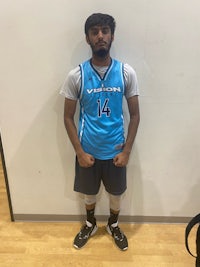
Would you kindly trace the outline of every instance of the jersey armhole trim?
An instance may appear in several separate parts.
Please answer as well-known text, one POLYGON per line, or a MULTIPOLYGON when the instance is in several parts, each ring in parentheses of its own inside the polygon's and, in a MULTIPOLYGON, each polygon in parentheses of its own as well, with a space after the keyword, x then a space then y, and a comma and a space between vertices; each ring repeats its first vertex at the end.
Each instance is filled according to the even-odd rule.
POLYGON ((84 85, 83 81, 84 77, 83 79, 84 76, 83 71, 83 67, 81 63, 79 66, 80 70, 80 74, 81 78, 80 77, 81 83, 80 81, 80 86, 78 94, 78 95, 79 100, 82 96, 83 88, 83 83, 84 85))

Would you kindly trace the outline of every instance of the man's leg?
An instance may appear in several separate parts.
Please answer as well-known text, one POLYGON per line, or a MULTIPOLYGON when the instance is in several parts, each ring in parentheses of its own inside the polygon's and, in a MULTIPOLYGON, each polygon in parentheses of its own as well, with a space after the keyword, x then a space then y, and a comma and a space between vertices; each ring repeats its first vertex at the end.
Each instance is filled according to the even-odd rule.
POLYGON ((78 249, 82 248, 87 242, 90 236, 94 235, 96 232, 98 228, 96 224, 96 219, 94 215, 95 214, 96 196, 97 195, 85 195, 85 204, 87 217, 86 222, 83 226, 80 231, 76 236, 74 240, 74 247, 78 249))
POLYGON ((110 202, 110 216, 108 220, 107 230, 109 234, 113 236, 115 242, 119 249, 123 250, 123 251, 128 249, 128 243, 127 239, 125 235, 121 230, 118 225, 118 221, 120 209, 121 201, 121 195, 115 195, 109 194, 110 202))
POLYGON ((95 215, 94 217, 95 213, 96 199, 96 195, 85 195, 84 198, 86 210, 87 216, 87 221, 88 221, 93 224, 97 223, 96 222, 95 215))

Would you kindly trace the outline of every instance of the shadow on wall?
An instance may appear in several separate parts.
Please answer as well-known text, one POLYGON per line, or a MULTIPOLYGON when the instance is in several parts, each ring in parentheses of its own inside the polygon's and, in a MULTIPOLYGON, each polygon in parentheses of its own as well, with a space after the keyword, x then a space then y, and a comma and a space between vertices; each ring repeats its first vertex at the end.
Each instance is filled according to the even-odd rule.
MULTIPOLYGON (((17 150, 13 156, 11 161, 7 167, 11 190, 11 196, 14 212, 14 213, 27 214, 62 214, 68 209, 69 201, 75 201, 76 197, 72 190, 73 186, 74 170, 74 156, 73 149, 69 141, 68 141, 63 121, 63 114, 64 100, 59 94, 59 90, 56 90, 37 113, 30 126, 24 134, 24 137, 18 146, 17 150)), ((27 111, 25 116, 27 116, 29 111, 27 111)))
POLYGON ((129 212, 131 211, 132 213, 126 213, 127 215, 131 215, 131 220, 134 222, 147 222, 149 217, 149 221, 152 221, 154 216, 158 217, 163 215, 163 209, 162 198, 160 194, 156 184, 156 180, 154 180, 146 174, 146 177, 142 172, 141 167, 142 163, 139 157, 140 154, 137 147, 137 142, 133 149, 132 155, 127 169, 128 173, 127 174, 128 186, 127 191, 125 195, 124 206, 129 212), (126 205, 129 205, 128 210, 126 205))

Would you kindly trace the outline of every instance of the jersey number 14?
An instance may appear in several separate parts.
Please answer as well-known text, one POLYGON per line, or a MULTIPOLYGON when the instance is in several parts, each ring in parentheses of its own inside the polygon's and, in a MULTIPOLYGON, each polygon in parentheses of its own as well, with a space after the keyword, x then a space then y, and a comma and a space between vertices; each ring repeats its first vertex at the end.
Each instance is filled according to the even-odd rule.
POLYGON ((102 115, 106 115, 106 117, 109 117, 111 112, 110 108, 108 106, 109 99, 107 97, 103 103, 102 102, 99 98, 97 101, 98 105, 98 117, 102 117, 102 115))

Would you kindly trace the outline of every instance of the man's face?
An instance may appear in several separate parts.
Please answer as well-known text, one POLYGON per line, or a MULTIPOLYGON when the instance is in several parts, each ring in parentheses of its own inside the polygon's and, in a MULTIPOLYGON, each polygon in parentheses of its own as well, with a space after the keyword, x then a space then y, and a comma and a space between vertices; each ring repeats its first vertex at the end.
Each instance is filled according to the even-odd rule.
POLYGON ((109 53, 112 42, 114 38, 115 37, 111 34, 111 30, 109 26, 94 26, 89 29, 88 34, 86 37, 87 42, 91 47, 93 54, 98 56, 100 57, 104 57, 109 53))

